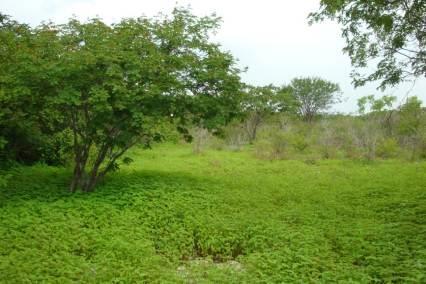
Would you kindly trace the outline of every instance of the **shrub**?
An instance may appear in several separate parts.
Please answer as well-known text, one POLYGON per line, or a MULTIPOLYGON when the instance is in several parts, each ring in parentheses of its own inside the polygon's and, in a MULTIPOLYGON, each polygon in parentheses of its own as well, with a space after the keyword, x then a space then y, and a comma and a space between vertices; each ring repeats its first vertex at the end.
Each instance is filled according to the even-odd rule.
POLYGON ((393 138, 386 138, 378 144, 377 151, 377 155, 382 158, 396 158, 399 152, 399 146, 397 141, 393 138))
POLYGON ((195 154, 199 154, 201 153, 207 148, 209 140, 211 137, 211 135, 207 129, 199 127, 195 127, 191 132, 193 132, 191 134, 193 138, 192 144, 193 148, 193 153, 195 154))
POLYGON ((249 143, 249 139, 245 130, 242 124, 236 121, 234 121, 227 126, 224 131, 224 139, 225 143, 229 149, 235 151, 239 151, 243 145, 245 145, 249 143))
POLYGON ((50 165, 67 165, 72 159, 72 145, 73 141, 72 132, 70 129, 66 129, 60 132, 55 133, 49 137, 45 136, 43 140, 44 144, 40 146, 39 150, 41 154, 40 155, 40 160, 50 165))
POLYGON ((274 160, 288 158, 288 152, 290 144, 290 140, 288 134, 281 131, 277 131, 271 130, 273 131, 268 131, 268 135, 265 137, 263 133, 263 138, 257 140, 255 144, 255 153, 257 157, 263 159, 274 160))
POLYGON ((318 133, 317 142, 319 147, 319 151, 322 157, 323 158, 327 159, 331 158, 335 156, 336 148, 335 136, 335 132, 334 128, 329 121, 325 120, 321 121, 318 129, 318 133))
POLYGON ((382 137, 381 129, 378 121, 373 119, 369 120, 363 120, 358 122, 355 126, 354 137, 355 144, 359 149, 362 158, 369 160, 375 160, 377 153, 377 148, 378 144, 382 137))
POLYGON ((289 139, 292 146, 296 151, 300 153, 304 153, 307 148, 308 148, 309 144, 307 140, 306 136, 300 133, 295 133, 290 135, 289 139))
POLYGON ((4 174, 0 173, 0 189, 5 188, 7 186, 8 180, 9 178, 10 180, 10 175, 6 174, 4 174))

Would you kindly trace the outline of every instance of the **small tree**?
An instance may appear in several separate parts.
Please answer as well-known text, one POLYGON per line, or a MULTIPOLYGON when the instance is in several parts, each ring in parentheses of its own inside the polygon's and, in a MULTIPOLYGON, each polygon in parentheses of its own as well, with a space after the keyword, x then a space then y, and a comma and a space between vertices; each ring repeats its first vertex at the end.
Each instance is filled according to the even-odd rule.
POLYGON ((425 112, 422 108, 422 104, 421 100, 414 96, 415 97, 409 97, 405 103, 400 107, 399 116, 400 114, 399 129, 399 133, 403 135, 414 135, 418 134, 425 122, 424 120, 425 112))
POLYGON ((318 144, 323 158, 327 159, 331 158, 336 151, 337 146, 335 135, 336 137, 336 129, 331 125, 330 121, 324 119, 320 121, 319 127, 320 131, 318 139, 318 144))
POLYGON ((422 102, 418 98, 414 96, 407 99, 407 101, 400 107, 399 114, 398 132, 409 146, 411 149, 411 157, 413 160, 416 156, 417 152, 424 156, 426 155, 426 111, 422 107, 422 102))
POLYGON ((243 97, 242 107, 246 115, 244 122, 244 128, 250 143, 252 143, 256 138, 258 129, 261 124, 267 116, 274 112, 275 104, 274 106, 273 99, 277 90, 277 88, 271 85, 259 87, 250 86, 246 86, 246 90, 244 98, 243 97))
POLYGON ((307 78, 297 78, 292 80, 290 86, 291 90, 291 94, 296 104, 297 113, 306 121, 311 122, 317 114, 330 108, 331 105, 339 101, 340 88, 337 84, 315 77, 309 77, 307 78))
POLYGON ((228 122, 237 110, 238 96, 240 88, 239 69, 234 66, 234 58, 228 53, 222 52, 217 44, 210 42, 208 35, 218 27, 219 19, 215 16, 198 18, 185 9, 175 9, 170 17, 164 16, 149 18, 125 19, 116 24, 108 25, 96 18, 84 24, 74 19, 63 25, 48 24, 29 30, 28 49, 19 48, 15 56, 24 62, 17 67, 10 65, 10 84, 3 89, 7 92, 19 92, 22 98, 34 102, 31 106, 37 107, 40 116, 45 118, 46 124, 60 130, 70 129, 73 138, 74 170, 70 190, 92 191, 98 182, 109 172, 118 168, 120 162, 129 162, 123 155, 136 143, 148 147, 152 141, 161 140, 161 135, 155 126, 163 120, 174 119, 180 131, 187 134, 186 125, 194 123, 213 130, 228 122))
POLYGON ((392 104, 396 101, 396 97, 394 96, 386 96, 386 95, 380 98, 376 99, 374 95, 370 95, 368 96, 364 96, 358 99, 357 106, 358 104, 358 112, 362 115, 368 113, 366 112, 375 113, 380 113, 388 111, 392 109, 392 104))
POLYGON ((294 105, 291 97, 289 93, 289 88, 284 86, 280 88, 272 85, 265 86, 246 86, 243 98, 242 99, 242 109, 245 114, 244 127, 246 133, 249 141, 251 144, 256 138, 258 129, 267 117, 275 113, 289 111, 294 105))
POLYGON ((364 115, 368 121, 365 123, 371 123, 371 120, 374 120, 386 130, 386 134, 390 136, 393 132, 393 114, 394 112, 393 105, 396 100, 396 96, 388 96, 386 95, 376 99, 374 95, 370 95, 368 96, 364 96, 358 99, 357 106, 358 104, 358 111, 360 115, 364 115))

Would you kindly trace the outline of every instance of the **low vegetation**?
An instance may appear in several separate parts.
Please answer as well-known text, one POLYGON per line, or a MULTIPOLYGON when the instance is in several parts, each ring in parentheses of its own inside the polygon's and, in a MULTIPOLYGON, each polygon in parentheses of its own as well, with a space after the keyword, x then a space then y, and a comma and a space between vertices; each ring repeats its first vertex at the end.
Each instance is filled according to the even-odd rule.
POLYGON ((252 146, 237 152, 208 150, 199 155, 193 155, 190 145, 160 145, 151 150, 136 149, 129 155, 136 161, 108 177, 95 193, 70 193, 66 190, 70 171, 65 169, 40 165, 15 168, 10 174, 8 190, 2 190, 0 200, 0 282, 111 282, 190 283, 217 282, 224 283, 247 282, 263 283, 302 282, 424 282, 426 265, 426 197, 424 189, 426 185, 426 162, 329 160, 313 161, 292 160, 274 161, 255 159, 252 146))

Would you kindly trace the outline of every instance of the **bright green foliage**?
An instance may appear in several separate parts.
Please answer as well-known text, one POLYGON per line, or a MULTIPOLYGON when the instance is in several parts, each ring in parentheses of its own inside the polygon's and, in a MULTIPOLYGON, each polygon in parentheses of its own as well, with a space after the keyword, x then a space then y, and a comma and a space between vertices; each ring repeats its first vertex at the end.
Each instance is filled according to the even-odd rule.
POLYGON ((291 88, 285 86, 281 87, 277 87, 273 85, 261 86, 254 86, 246 85, 245 91, 242 98, 242 109, 247 112, 253 112, 269 114, 273 113, 282 112, 289 112, 294 103, 290 94, 291 92, 291 88))
POLYGON ((422 102, 416 97, 411 97, 407 99, 406 103, 401 106, 399 113, 398 133, 404 138, 405 142, 411 149, 412 155, 412 159, 415 159, 417 157, 426 158, 426 110, 421 106, 422 102))
POLYGON ((292 80, 289 86, 293 98, 297 107, 298 114, 306 121, 312 121, 317 114, 330 108, 332 104, 339 101, 340 87, 336 84, 317 77, 309 77, 305 78, 296 78, 292 80))
MULTIPOLYGON (((139 143, 148 147, 152 141, 159 141, 163 137, 156 126, 173 119, 181 132, 187 133, 186 126, 189 122, 196 123, 213 130, 228 122, 237 111, 238 95, 240 87, 239 71, 234 65, 234 59, 230 54, 221 51, 218 45, 210 41, 209 36, 218 26, 219 20, 216 16, 198 18, 185 9, 175 9, 170 17, 162 16, 151 18, 124 19, 118 23, 109 26, 97 18, 84 23, 74 19, 63 25, 48 24, 32 29, 25 27, 23 38, 13 30, 21 27, 5 27, 1 35, 9 45, 6 49, 10 54, 16 54, 16 60, 0 68, 3 83, 0 87, 0 96, 6 99, 12 113, 16 108, 23 111, 24 121, 29 121, 29 129, 43 133, 54 133, 66 131, 71 134, 75 168, 70 188, 72 192, 80 187, 85 191, 91 191, 105 174, 118 168, 119 162, 125 152, 134 145, 139 143), (32 117, 36 112, 40 122, 32 117), (19 41, 25 41, 21 49, 19 41), (15 102, 19 103, 21 107, 17 108, 15 102), (11 103, 7 100, 12 95, 11 103)), ((21 118, 14 119, 20 122, 21 118)))
POLYGON ((359 98, 357 103, 358 105, 358 111, 360 114, 364 114, 368 112, 377 113, 385 111, 391 110, 393 104, 396 100, 396 96, 389 96, 385 95, 380 98, 376 99, 373 94, 372 95, 366 96, 359 98))
POLYGON ((398 143, 395 138, 387 138, 382 141, 379 145, 377 151, 377 155, 382 158, 397 158, 400 150, 399 147, 398 143))
POLYGON ((54 132, 46 116, 53 117, 55 112, 40 109, 44 106, 40 93, 46 91, 44 82, 46 78, 39 80, 31 75, 37 73, 41 77, 45 66, 42 60, 50 55, 46 53, 43 55, 37 54, 42 51, 38 49, 38 42, 28 26, 19 23, 0 13, 0 129, 0 162, 12 160, 24 163, 31 163, 42 160, 50 164, 58 164, 58 157, 54 155, 45 160, 43 154, 52 150, 56 146, 53 139, 48 138, 54 132))
POLYGON ((407 99, 406 103, 402 105, 399 112, 400 116, 399 127, 399 133, 407 135, 415 135, 417 134, 426 127, 426 114, 424 109, 422 109, 422 102, 416 97, 411 97, 407 99))
POLYGON ((238 152, 224 152, 210 151, 201 156, 192 155, 190 146, 162 145, 151 151, 136 150, 129 154, 136 162, 109 176, 99 190, 89 195, 79 193, 71 194, 66 192, 69 171, 43 166, 23 167, 10 172, 9 187, 0 191, 0 282, 10 283, 31 282, 138 283, 336 283, 424 283, 426 279, 426 197, 424 189, 426 185, 426 162, 412 163, 397 161, 360 162, 331 160, 308 163, 300 161, 264 161, 255 159, 250 151, 238 152))
POLYGON ((290 95, 281 91, 281 89, 271 85, 256 87, 247 85, 241 101, 241 108, 245 115, 244 128, 250 143, 252 143, 256 138, 258 129, 261 124, 266 118, 274 113, 287 110, 288 106, 286 99, 290 95))
POLYGON ((346 41, 346 46, 344 50, 350 57, 355 70, 352 74, 355 86, 361 86, 370 81, 381 80, 380 87, 393 86, 407 79, 426 76, 426 31, 425 27, 426 9, 426 0, 400 0, 394 1, 374 0, 370 1, 362 0, 320 0, 321 5, 318 12, 310 14, 311 23, 321 21, 327 18, 338 21, 342 26, 342 35, 346 41), (361 70, 367 67, 370 61, 378 61, 375 72, 369 74, 363 74, 361 70))

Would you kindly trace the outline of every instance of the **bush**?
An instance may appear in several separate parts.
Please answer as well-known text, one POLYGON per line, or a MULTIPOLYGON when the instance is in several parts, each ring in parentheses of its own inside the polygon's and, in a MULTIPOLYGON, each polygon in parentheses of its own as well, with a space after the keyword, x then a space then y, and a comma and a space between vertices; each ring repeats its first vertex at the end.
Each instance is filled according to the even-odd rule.
POLYGON ((10 180, 10 175, 6 174, 4 174, 0 173, 0 189, 5 188, 7 186, 8 180, 9 178, 10 180))
POLYGON ((358 148, 362 158, 369 160, 375 160, 377 153, 377 147, 383 136, 382 130, 378 121, 373 119, 369 120, 360 120, 355 126, 354 132, 353 132, 355 144, 358 148))
POLYGON ((377 155, 382 158, 395 158, 398 156, 399 150, 399 146, 397 141, 393 138, 387 138, 382 141, 382 142, 378 144, 377 151, 377 155))
POLYGON ((255 154, 257 158, 264 159, 272 160, 283 159, 288 158, 288 154, 290 144, 290 140, 288 134, 281 131, 271 130, 267 132, 268 134, 266 138, 264 133, 262 133, 263 138, 258 139, 255 143, 255 154))
POLYGON ((331 158, 336 156, 336 146, 335 135, 336 135, 335 131, 335 127, 330 122, 326 120, 322 120, 319 125, 318 129, 317 130, 316 139, 321 157, 327 159, 331 158))
POLYGON ((197 127, 191 130, 191 134, 193 138, 192 144, 193 148, 193 153, 195 154, 199 154, 203 152, 208 146, 208 143, 212 135, 211 135, 207 129, 199 127, 197 127))
MULTIPOLYGON (((275 114, 267 119, 259 129, 253 148, 256 156, 261 159, 298 159, 302 160, 314 158, 319 159, 340 159, 344 158, 373 160, 378 157, 384 159, 399 158, 413 160, 426 158, 426 126, 422 114, 420 109, 416 123, 401 124, 408 121, 407 117, 410 111, 401 114, 396 112, 391 116, 386 113, 376 113, 359 116, 345 115, 333 115, 325 116, 318 122, 305 123, 284 114, 275 114), (413 131, 407 132, 411 124, 416 126, 413 131), (391 120, 390 127, 386 121, 387 117, 391 120), (400 127, 395 129, 394 124, 400 127)), ((209 142, 214 149, 222 149, 239 150, 244 145, 248 144, 248 139, 240 122, 234 122, 226 127, 224 142, 226 146, 222 145, 221 140, 209 142)))
POLYGON ((40 155, 40 161, 44 162, 49 165, 67 165, 72 159, 72 142, 73 144, 72 131, 69 129, 64 129, 66 130, 54 134, 50 137, 46 135, 43 138, 44 144, 39 147, 40 155))
POLYGON ((176 123, 165 120, 160 120, 162 121, 158 121, 155 125, 155 132, 159 133, 162 137, 161 141, 164 141, 175 144, 179 143, 182 139, 182 135, 177 129, 177 125, 176 123))
MULTIPOLYGON (((227 147, 226 143, 225 142, 222 138, 215 136, 212 135, 208 144, 209 144, 209 148, 215 150, 221 151, 226 149, 227 147)), ((232 148, 231 150, 233 150, 232 148)))
POLYGON ((3 128, 4 137, 0 143, 4 145, 0 149, 0 154, 3 164, 8 163, 18 163, 27 165, 31 165, 40 162, 50 165, 64 165, 69 161, 72 142, 72 134, 70 129, 66 129, 60 132, 51 133, 49 132, 44 133, 35 125, 22 125, 20 126, 3 128))
POLYGON ((300 133, 293 133, 295 134, 290 134, 289 137, 290 143, 295 150, 300 153, 304 153, 308 147, 309 145, 306 136, 300 133))
POLYGON ((249 139, 245 130, 241 123, 234 121, 227 126, 224 131, 224 136, 225 136, 224 140, 227 147, 231 150, 235 151, 239 151, 242 147, 243 146, 248 144, 249 143, 249 139))

